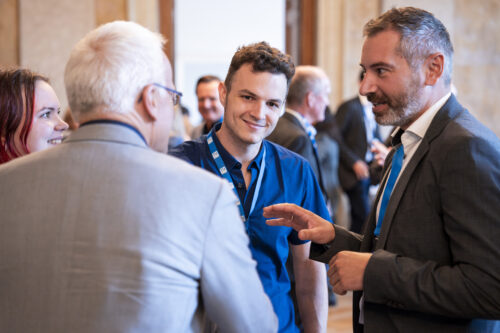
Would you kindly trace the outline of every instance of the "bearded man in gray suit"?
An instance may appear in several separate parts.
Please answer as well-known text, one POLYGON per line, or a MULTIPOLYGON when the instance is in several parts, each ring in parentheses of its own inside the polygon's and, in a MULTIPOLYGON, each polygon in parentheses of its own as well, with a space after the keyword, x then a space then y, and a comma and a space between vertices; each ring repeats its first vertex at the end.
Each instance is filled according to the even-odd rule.
POLYGON ((206 314, 224 332, 272 332, 277 330, 277 318, 260 282, 248 245, 249 241, 239 216, 235 198, 225 181, 178 159, 165 155, 174 107, 180 94, 174 88, 170 63, 162 51, 162 37, 132 22, 112 22, 91 32, 75 46, 65 69, 65 84, 71 109, 82 125, 64 143, 54 149, 17 159, 0 167, 0 332, 199 332, 206 314))
POLYGON ((269 207, 264 215, 280 217, 269 224, 294 226, 301 239, 311 239, 316 243, 311 248, 311 257, 330 263, 329 276, 335 292, 342 294, 353 290, 353 323, 355 332, 498 332, 500 315, 500 241, 500 139, 463 108, 450 91, 453 49, 448 32, 442 23, 429 12, 411 7, 390 10, 367 24, 364 30, 365 40, 360 60, 364 73, 359 92, 373 102, 373 110, 377 123, 397 126, 393 138, 394 147, 386 160, 385 173, 368 221, 362 235, 335 226, 296 206, 288 205, 269 207))

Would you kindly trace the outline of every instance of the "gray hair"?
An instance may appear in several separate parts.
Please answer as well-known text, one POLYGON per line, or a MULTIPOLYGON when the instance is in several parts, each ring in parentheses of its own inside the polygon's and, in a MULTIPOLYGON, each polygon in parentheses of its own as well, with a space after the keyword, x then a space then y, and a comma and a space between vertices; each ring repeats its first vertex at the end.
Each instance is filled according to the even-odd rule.
POLYGON ((98 106, 102 112, 128 113, 134 110, 134 105, 144 87, 154 82, 164 84, 166 80, 166 73, 165 56, 163 52, 164 39, 160 34, 154 33, 136 23, 121 21, 116 21, 101 26, 88 33, 85 37, 76 44, 72 51, 65 69, 64 79, 70 108, 77 118, 80 114, 90 113, 98 106))
POLYGON ((444 84, 449 85, 451 81, 452 69, 453 48, 448 31, 441 21, 436 18, 433 14, 424 10, 412 7, 405 7, 403 8, 392 8, 377 18, 369 21, 364 27, 363 36, 371 37, 382 31, 391 30, 398 32, 401 36, 398 51, 406 60, 410 66, 414 69, 421 65, 428 56, 436 52, 440 52, 444 54, 445 61, 443 72, 444 84))
POLYGON ((317 93, 321 91, 323 84, 323 80, 327 77, 323 70, 318 67, 314 66, 307 66, 303 65, 301 66, 297 66, 295 73, 291 81, 287 98, 287 104, 290 106, 298 105, 302 104, 307 93, 311 91, 317 93))

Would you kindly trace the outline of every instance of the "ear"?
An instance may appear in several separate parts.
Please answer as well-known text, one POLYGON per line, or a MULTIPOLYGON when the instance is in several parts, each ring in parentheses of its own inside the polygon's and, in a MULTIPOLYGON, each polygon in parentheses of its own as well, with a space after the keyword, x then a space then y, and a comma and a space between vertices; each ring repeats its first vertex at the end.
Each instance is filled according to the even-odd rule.
POLYGON ((219 94, 219 98, 222 105, 223 106, 225 107, 226 104, 227 90, 224 82, 220 82, 218 88, 219 94))
POLYGON ((159 96, 158 92, 158 88, 151 84, 146 86, 143 90, 142 95, 142 100, 143 108, 145 112, 145 115, 149 117, 153 122, 158 118, 159 106, 159 102, 158 98, 159 96))
POLYGON ((431 55, 426 59, 424 63, 425 75, 425 85, 434 86, 438 80, 442 76, 444 69, 444 55, 441 53, 436 53, 431 55))
POLYGON ((310 92, 307 92, 304 98, 304 102, 305 102, 307 107, 310 108, 314 105, 315 99, 314 93, 312 91, 308 91, 310 92))

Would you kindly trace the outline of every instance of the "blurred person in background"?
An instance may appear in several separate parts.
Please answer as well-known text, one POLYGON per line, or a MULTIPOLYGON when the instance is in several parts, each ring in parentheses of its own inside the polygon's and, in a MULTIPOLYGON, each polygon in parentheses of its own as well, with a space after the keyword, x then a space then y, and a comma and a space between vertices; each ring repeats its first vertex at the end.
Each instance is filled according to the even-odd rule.
POLYGON ((60 102, 46 77, 26 69, 8 69, 0 71, 0 164, 30 153, 40 151, 61 143, 64 131, 68 128, 68 124, 60 118, 60 102))
POLYGON ((221 81, 218 77, 211 75, 206 75, 199 78, 196 85, 196 92, 198 103, 198 109, 203 119, 201 123, 192 129, 191 134, 191 138, 194 139, 199 138, 200 136, 208 134, 214 124, 222 121, 224 110, 219 98, 219 85, 221 81))

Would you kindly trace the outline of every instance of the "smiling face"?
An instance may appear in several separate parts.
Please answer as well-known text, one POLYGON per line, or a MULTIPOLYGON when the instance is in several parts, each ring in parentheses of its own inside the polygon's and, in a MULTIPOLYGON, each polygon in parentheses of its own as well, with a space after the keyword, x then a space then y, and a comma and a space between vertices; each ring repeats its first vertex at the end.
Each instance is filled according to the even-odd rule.
POLYGON ((274 74, 267 72, 252 72, 252 64, 244 64, 240 68, 234 75, 229 93, 226 89, 225 85, 220 85, 219 89, 221 101, 225 108, 223 127, 230 135, 237 145, 251 146, 256 145, 260 146, 262 140, 266 137, 273 131, 280 116, 283 107, 287 92, 287 81, 284 74, 274 74))
POLYGON ((199 84, 196 90, 198 101, 198 108, 200 113, 205 121, 209 127, 214 123, 218 121, 222 118, 224 112, 224 108, 220 102, 218 89, 220 81, 213 80, 215 81, 203 82, 199 84))
POLYGON ((368 100, 373 103, 373 112, 378 124, 400 126, 405 130, 424 110, 424 105, 422 98, 424 88, 422 72, 418 69, 412 69, 407 62, 397 50, 400 39, 400 34, 392 30, 386 30, 366 39, 362 49, 361 66, 365 72, 364 77, 360 84, 360 94, 367 96, 368 100))
POLYGON ((29 152, 34 152, 43 150, 57 144, 61 143, 63 137, 62 135, 63 131, 67 129, 68 125, 59 117, 60 109, 60 103, 54 91, 50 85, 42 80, 38 80, 35 85, 35 94, 33 119, 30 131, 27 138, 27 147, 29 152))

